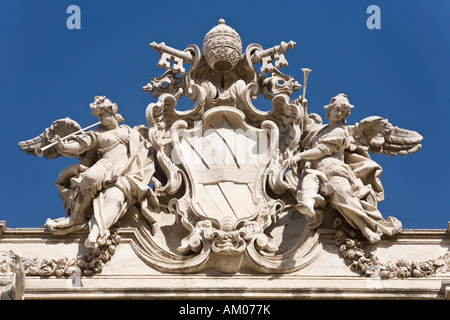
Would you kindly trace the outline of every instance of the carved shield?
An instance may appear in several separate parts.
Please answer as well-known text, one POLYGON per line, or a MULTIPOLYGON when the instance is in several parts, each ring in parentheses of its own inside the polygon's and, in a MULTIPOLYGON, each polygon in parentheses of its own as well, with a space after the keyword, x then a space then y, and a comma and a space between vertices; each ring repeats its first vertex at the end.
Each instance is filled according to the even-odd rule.
POLYGON ((266 205, 267 199, 264 186, 272 156, 277 147, 278 139, 278 128, 272 121, 265 121, 259 129, 246 123, 244 114, 235 108, 225 107, 217 107, 206 112, 200 121, 195 124, 194 128, 188 129, 185 121, 176 121, 172 127, 172 139, 174 148, 173 161, 182 164, 187 173, 191 189, 191 209, 201 219, 211 219, 216 221, 220 224, 226 218, 237 222, 244 219, 252 219, 266 205))
MULTIPOLYGON (((148 136, 158 152, 158 160, 168 178, 167 183, 162 189, 167 195, 167 212, 175 215, 184 229, 177 229, 180 225, 169 223, 160 228, 161 232, 153 236, 140 227, 142 238, 133 248, 146 263, 166 272, 193 272, 213 267, 223 272, 238 272, 244 260, 248 262, 247 267, 263 272, 287 273, 303 268, 317 257, 320 248, 317 233, 308 229, 303 219, 291 219, 296 201, 282 187, 275 178, 283 177, 280 152, 286 148, 286 132, 298 134, 298 108, 294 104, 295 113, 293 129, 282 127, 292 116, 292 105, 284 95, 274 99, 274 109, 277 116, 261 113, 249 115, 236 108, 228 106, 215 107, 203 112, 199 105, 188 112, 182 113, 175 110, 176 99, 170 95, 162 95, 156 104, 148 105, 147 114, 151 130, 148 136), (265 188, 272 188, 268 194, 265 188), (166 239, 159 239, 165 233, 166 239), (171 244, 166 243, 170 236, 171 244), (279 146, 281 140, 284 146, 279 146)), ((297 144, 290 142, 290 147, 297 144)))

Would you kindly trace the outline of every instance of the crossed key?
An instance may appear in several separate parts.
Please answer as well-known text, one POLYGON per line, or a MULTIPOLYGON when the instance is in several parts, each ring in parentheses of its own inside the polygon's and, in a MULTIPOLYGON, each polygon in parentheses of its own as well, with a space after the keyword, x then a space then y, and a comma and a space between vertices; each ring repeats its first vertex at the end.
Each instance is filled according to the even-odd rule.
POLYGON ((296 43, 292 41, 288 42, 290 43, 283 42, 279 45, 269 49, 264 50, 264 51, 259 53, 259 55, 256 59, 260 60, 262 65, 261 70, 262 74, 271 73, 274 68, 279 69, 283 67, 287 67, 288 63, 284 55, 288 50, 295 47, 296 43), (272 64, 275 60, 275 66, 272 64))
POLYGON ((191 63, 193 59, 192 55, 188 52, 179 50, 166 46, 164 42, 162 42, 159 44, 152 42, 150 45, 151 49, 157 50, 161 55, 161 57, 156 67, 162 67, 166 70, 172 69, 175 72, 181 75, 185 73, 184 62, 191 63))

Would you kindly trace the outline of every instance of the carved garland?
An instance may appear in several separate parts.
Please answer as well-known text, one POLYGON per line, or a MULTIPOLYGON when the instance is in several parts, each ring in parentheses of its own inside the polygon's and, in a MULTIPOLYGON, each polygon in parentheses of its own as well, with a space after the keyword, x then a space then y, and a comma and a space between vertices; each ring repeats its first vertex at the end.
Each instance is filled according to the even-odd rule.
MULTIPOLYGON (((121 238, 117 233, 117 229, 112 231, 108 239, 105 244, 94 249, 88 254, 78 256, 75 258, 69 259, 66 257, 59 259, 43 259, 39 260, 36 258, 32 259, 22 258, 26 276, 32 276, 49 277, 53 276, 60 277, 69 277, 75 275, 79 269, 82 276, 94 276, 94 275, 102 272, 103 267, 111 258, 114 254, 118 245, 119 245, 121 238)), ((7 272, 7 267, 5 263, 0 265, 0 272, 5 273, 7 272)))
POLYGON ((367 277, 379 277, 382 279, 393 279, 416 278, 430 277, 436 274, 450 272, 450 252, 436 259, 422 262, 410 262, 403 260, 387 263, 379 261, 374 255, 365 251, 363 247, 363 243, 357 239, 357 233, 359 232, 354 229, 345 221, 340 217, 336 217, 333 222, 333 226, 336 230, 334 235, 335 243, 339 248, 340 252, 346 263, 350 265, 351 270, 367 277))
MULTIPOLYGON (((366 277, 378 277, 382 279, 397 279, 430 277, 437 274, 450 272, 450 252, 436 259, 419 262, 410 262, 403 260, 387 263, 379 261, 374 255, 364 250, 362 242, 357 239, 358 231, 354 229, 340 217, 336 217, 332 227, 336 229, 334 236, 336 246, 339 247, 340 253, 352 271, 366 277)), ((121 239, 116 230, 112 232, 105 245, 93 249, 91 253, 78 256, 70 260, 66 257, 61 259, 41 259, 43 260, 22 258, 25 270, 26 276, 57 277, 69 277, 75 274, 78 268, 83 276, 92 276, 101 272, 104 265, 112 258, 121 239)), ((4 261, 0 266, 0 273, 6 273, 8 269, 4 261)))

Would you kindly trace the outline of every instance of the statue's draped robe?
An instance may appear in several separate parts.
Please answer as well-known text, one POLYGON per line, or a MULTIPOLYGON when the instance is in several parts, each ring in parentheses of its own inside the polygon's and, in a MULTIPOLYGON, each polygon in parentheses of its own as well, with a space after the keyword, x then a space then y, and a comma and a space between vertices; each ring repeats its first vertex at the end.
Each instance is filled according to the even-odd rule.
MULTIPOLYGON (((151 222, 155 222, 152 215, 158 205, 158 201, 153 191, 149 185, 151 179, 155 172, 153 149, 147 145, 146 141, 138 131, 122 124, 119 130, 106 131, 98 130, 89 131, 73 138, 80 143, 82 149, 72 153, 65 152, 64 156, 77 156, 85 154, 83 160, 78 164, 71 165, 61 171, 56 182, 67 215, 76 214, 82 214, 88 217, 93 214, 94 218, 100 229, 100 240, 109 234, 108 229, 104 222, 102 210, 102 201, 104 201, 104 191, 112 187, 116 187, 122 191, 125 197, 125 201, 120 209, 115 221, 119 219, 132 205, 137 204, 144 216, 151 222), (93 205, 88 212, 73 212, 74 204, 82 188, 90 189, 93 205)), ((91 225, 94 220, 90 219, 91 225)))
MULTIPOLYGON (((321 165, 319 160, 310 161, 301 173, 297 198, 300 203, 309 197, 315 199, 319 204, 325 200, 334 208, 339 211, 352 227, 359 229, 369 228, 373 232, 379 235, 385 234, 393 235, 402 230, 401 222, 392 216, 385 220, 377 208, 377 203, 384 199, 384 191, 379 179, 382 169, 377 163, 370 159, 368 153, 361 148, 354 148, 346 126, 338 126, 330 131, 328 125, 316 124, 311 124, 307 129, 303 143, 304 149, 318 148, 334 159, 332 161, 328 161, 326 165, 321 165), (307 180, 316 182, 316 188, 307 185, 307 180), (316 195, 311 195, 311 189, 319 190, 316 195)), ((321 221, 321 217, 314 219, 308 218, 310 224, 318 225, 321 221)))

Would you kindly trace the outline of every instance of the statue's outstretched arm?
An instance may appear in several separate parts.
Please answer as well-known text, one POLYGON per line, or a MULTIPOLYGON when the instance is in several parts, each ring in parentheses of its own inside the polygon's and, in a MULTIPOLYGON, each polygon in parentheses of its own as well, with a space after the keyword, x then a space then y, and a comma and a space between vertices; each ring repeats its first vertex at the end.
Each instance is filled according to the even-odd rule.
POLYGON ((14 279, 9 291, 9 297, 13 300, 19 300, 23 298, 25 287, 25 271, 20 257, 16 255, 12 255, 12 262, 10 265, 11 268, 14 273, 14 279))
POLYGON ((57 149, 63 153, 66 154, 77 155, 83 152, 84 152, 84 146, 83 146, 77 141, 73 140, 66 142, 65 142, 59 137, 56 139, 58 140, 57 149))
POLYGON ((295 155, 291 158, 292 159, 285 160, 289 162, 289 167, 293 168, 300 160, 315 160, 323 158, 332 154, 333 154, 333 146, 331 145, 325 144, 321 144, 317 146, 308 150, 301 152, 295 155))

